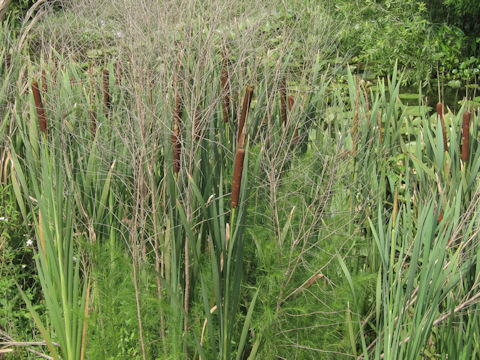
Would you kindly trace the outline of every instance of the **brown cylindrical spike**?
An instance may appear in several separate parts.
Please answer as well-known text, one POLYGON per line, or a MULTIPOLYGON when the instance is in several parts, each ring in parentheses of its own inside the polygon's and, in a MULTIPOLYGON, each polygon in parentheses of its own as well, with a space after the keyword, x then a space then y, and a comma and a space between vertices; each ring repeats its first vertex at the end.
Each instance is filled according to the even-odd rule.
POLYGON ((232 186, 231 205, 232 209, 237 207, 239 199, 239 195, 243 170, 244 161, 245 153, 245 148, 237 148, 234 169, 232 186))
POLYGON ((244 128, 247 116, 250 106, 252 98, 253 92, 253 87, 249 86, 247 86, 244 99, 241 113, 239 121, 238 128, 237 143, 239 147, 243 147, 243 141, 242 137, 243 129, 244 128))
POLYGON ((443 104, 439 102, 436 106, 436 110, 437 114, 440 119, 441 123, 443 137, 444 147, 444 151, 448 151, 447 139, 445 122, 444 119, 443 108, 443 104))
POLYGON ((109 82, 109 70, 104 68, 103 73, 103 88, 104 106, 104 110, 105 116, 108 116, 110 107, 111 105, 110 101, 109 82))
POLYGON ((229 81, 228 64, 228 60, 225 47, 222 52, 222 59, 221 82, 222 89, 223 107, 223 117, 224 122, 228 122, 230 110, 230 86, 229 81))
POLYGON ((469 153, 469 135, 470 119, 471 115, 469 111, 465 111, 463 115, 462 138, 462 159, 465 163, 468 159, 469 153))
POLYGON ((36 108, 40 130, 46 135, 47 135, 47 119, 45 109, 42 102, 41 95, 39 89, 38 83, 36 81, 32 81, 31 88, 32 86, 32 91, 36 108))

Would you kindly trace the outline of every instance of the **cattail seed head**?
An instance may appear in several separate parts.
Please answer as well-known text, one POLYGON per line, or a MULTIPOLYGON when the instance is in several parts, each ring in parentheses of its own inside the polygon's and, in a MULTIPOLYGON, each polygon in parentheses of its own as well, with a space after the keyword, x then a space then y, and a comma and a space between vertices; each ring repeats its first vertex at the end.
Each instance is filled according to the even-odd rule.
POLYGON ((252 98, 253 92, 253 87, 251 86, 247 86, 244 99, 241 113, 239 121, 238 130, 237 142, 239 147, 243 147, 244 145, 244 128, 247 116, 250 106, 252 98))
POLYGON ((222 51, 222 59, 221 82, 222 89, 223 107, 223 117, 224 122, 228 122, 230 110, 230 86, 229 81, 228 64, 228 60, 225 46, 222 51))
POLYGON ((443 104, 439 102, 436 106, 437 115, 440 119, 441 123, 442 131, 444 146, 444 151, 447 152, 448 150, 447 140, 446 129, 444 118, 444 109, 443 104))
POLYGON ((469 151, 469 135, 470 119, 471 115, 469 111, 465 111, 463 115, 462 134, 462 159, 465 163, 468 159, 469 151))
POLYGON ((111 105, 110 101, 109 82, 109 70, 104 68, 103 73, 103 88, 104 106, 104 110, 105 116, 108 116, 109 110, 111 105))
POLYGON ((245 153, 245 148, 238 148, 236 152, 235 162, 234 169, 232 186, 231 205, 232 209, 237 207, 239 199, 239 195, 243 170, 244 161, 245 153))
POLYGON ((47 119, 45 109, 42 102, 41 95, 39 89, 38 83, 36 81, 32 81, 31 88, 32 86, 32 91, 37 112, 40 130, 46 135, 47 135, 47 119))

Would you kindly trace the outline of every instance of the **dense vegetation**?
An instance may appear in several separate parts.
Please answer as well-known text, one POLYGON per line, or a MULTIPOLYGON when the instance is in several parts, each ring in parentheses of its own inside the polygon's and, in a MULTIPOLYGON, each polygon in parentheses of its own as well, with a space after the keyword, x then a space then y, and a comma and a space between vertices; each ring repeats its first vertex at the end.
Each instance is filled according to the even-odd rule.
POLYGON ((480 158, 477 87, 479 27, 468 15, 480 11, 476 1, 417 0, 248 2, 240 1, 149 1, 74 0, 41 3, 23 19, 32 1, 13 2, 0 28, 0 141, 0 359, 349 359, 479 359, 480 304, 479 183, 480 158))

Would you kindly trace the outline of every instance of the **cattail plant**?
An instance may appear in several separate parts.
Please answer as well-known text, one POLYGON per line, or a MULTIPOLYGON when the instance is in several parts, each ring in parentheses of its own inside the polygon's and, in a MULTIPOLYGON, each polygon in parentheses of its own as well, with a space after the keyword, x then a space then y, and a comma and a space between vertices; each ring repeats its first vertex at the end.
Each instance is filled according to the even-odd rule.
POLYGON ((287 98, 286 81, 286 77, 284 76, 281 81, 280 87, 281 107, 281 115, 282 123, 283 127, 286 127, 287 121, 287 98))
POLYGON ((180 167, 181 145, 181 130, 180 132, 181 127, 183 107, 182 100, 179 94, 177 92, 175 100, 175 106, 173 118, 173 126, 172 143, 173 149, 174 169, 174 173, 178 174, 180 167))
POLYGON ((31 85, 38 118, 40 130, 46 135, 47 135, 47 121, 46 112, 42 102, 41 96, 38 83, 36 81, 32 81, 32 85, 31 85))
POLYGON ((228 60, 225 46, 222 51, 222 59, 221 82, 222 87, 223 109, 223 118, 224 122, 228 122, 230 110, 230 88, 228 68, 228 60))
POLYGON ((253 87, 249 86, 247 86, 245 93, 242 109, 239 121, 238 128, 237 144, 240 144, 240 142, 247 115, 249 110, 252 98, 253 91, 253 87))
POLYGON ((103 73, 103 88, 104 106, 104 110, 105 116, 108 116, 109 110, 111 105, 110 101, 109 82, 109 70, 104 68, 103 73))
POLYGON ((440 119, 441 123, 443 137, 444 147, 444 151, 447 152, 448 150, 447 140, 446 129, 444 119, 444 108, 442 103, 440 101, 438 104, 437 102, 436 109, 437 115, 440 119))
POLYGON ((469 135, 470 119, 471 115, 469 111, 465 111, 463 115, 462 138, 462 161, 466 162, 468 160, 469 150, 469 135))
POLYGON ((246 118, 250 105, 252 97, 253 91, 253 87, 247 86, 240 120, 236 155, 235 158, 233 178, 232 184, 231 207, 233 209, 237 208, 238 203, 244 162, 245 152, 245 142, 246 128, 245 126, 246 118))

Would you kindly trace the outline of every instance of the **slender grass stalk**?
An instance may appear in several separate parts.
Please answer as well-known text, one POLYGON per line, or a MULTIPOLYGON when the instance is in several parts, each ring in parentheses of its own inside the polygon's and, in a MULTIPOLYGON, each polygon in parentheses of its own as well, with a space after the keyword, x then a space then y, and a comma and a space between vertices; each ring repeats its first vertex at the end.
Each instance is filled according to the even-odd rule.
POLYGON ((281 81, 280 88, 281 108, 281 119, 283 127, 285 128, 287 123, 287 96, 286 81, 286 77, 284 76, 281 81))
POLYGON ((111 105, 109 85, 109 70, 105 68, 103 71, 103 91, 104 107, 104 111, 106 118, 109 114, 109 112, 111 105))
POLYGON ((465 111, 463 115, 462 134, 462 161, 466 162, 468 160, 469 152, 469 134, 470 120, 471 114, 469 111, 465 111))
POLYGON ((8 72, 11 68, 11 55, 10 53, 6 55, 6 66, 8 72))
POLYGON ((437 115, 440 119, 441 123, 443 137, 444 149, 445 152, 448 152, 447 137, 446 132, 446 128, 444 118, 444 107, 442 103, 440 101, 438 104, 437 102, 436 109, 437 115))
POLYGON ((228 59, 226 49, 224 45, 222 52, 222 59, 221 82, 222 89, 223 107, 223 120, 226 124, 229 120, 230 106, 230 84, 228 68, 228 59))
POLYGON ((42 102, 41 95, 39 89, 38 83, 36 81, 32 81, 31 88, 32 86, 32 91, 35 103, 38 119, 40 129, 46 136, 47 134, 47 119, 45 109, 42 102))
POLYGON ((239 148, 243 146, 243 143, 241 143, 241 140, 246 120, 249 111, 253 93, 253 87, 251 86, 247 86, 246 89, 243 104, 241 113, 238 125, 238 129, 237 144, 239 144, 239 148))

